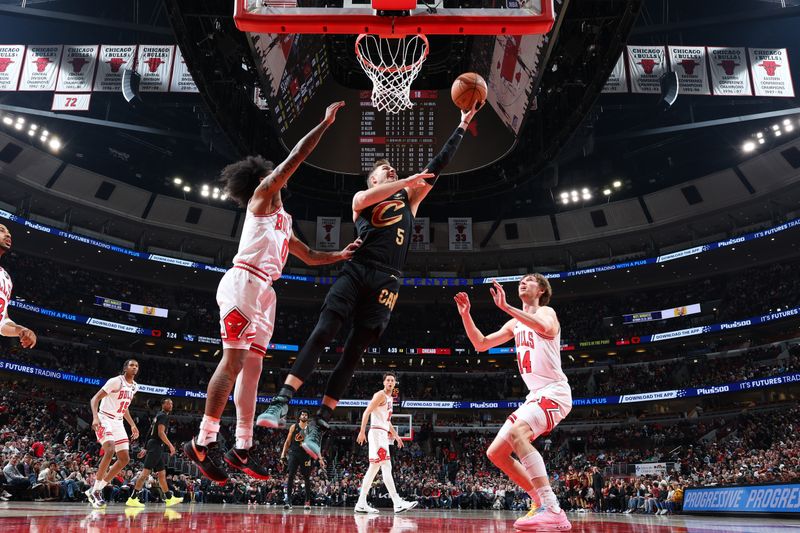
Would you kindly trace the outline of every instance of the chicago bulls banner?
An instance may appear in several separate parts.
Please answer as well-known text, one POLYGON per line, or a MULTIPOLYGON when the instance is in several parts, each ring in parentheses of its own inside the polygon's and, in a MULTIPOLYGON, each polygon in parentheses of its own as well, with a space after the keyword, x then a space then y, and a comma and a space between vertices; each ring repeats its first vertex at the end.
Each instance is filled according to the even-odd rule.
POLYGON ((0 45, 0 91, 16 91, 17 89, 19 78, 23 63, 23 58, 25 49, 25 45, 0 45))
POLYGON ((316 230, 316 250, 335 251, 340 250, 339 241, 339 237, 341 225, 340 217, 324 217, 318 216, 316 230))
POLYGON ((660 85, 660 79, 667 70, 665 48, 664 46, 628 46, 628 63, 631 80, 632 93, 651 93, 660 94, 661 90, 660 85))
POLYGON ((747 59, 744 48, 714 47, 707 47, 709 63, 711 74, 712 90, 714 95, 735 96, 752 96, 752 91, 750 81, 747 59))
POLYGON ((139 48, 136 68, 141 77, 139 88, 140 92, 167 92, 169 88, 175 47, 174 45, 140 45, 139 48))
POLYGON ((791 97, 795 96, 791 75, 787 52, 785 48, 776 49, 772 48, 750 48, 749 53, 751 70, 756 96, 791 97))
POLYGON ((430 219, 427 217, 415 217, 412 226, 412 233, 411 237, 410 250, 415 251, 430 251, 430 219))
POLYGON ((170 92, 198 93, 199 91, 195 83, 190 74, 182 53, 180 49, 177 47, 170 86, 170 92))
POLYGON ((58 71, 58 67, 63 49, 63 45, 32 45, 27 48, 23 65, 22 74, 19 89, 21 91, 53 91, 55 87, 58 71))
POLYGON ((627 74, 625 66, 624 52, 620 54, 620 55, 607 81, 602 90, 603 93, 627 93, 628 89, 627 74))
POLYGON ((51 108, 52 111, 88 111, 89 109, 92 93, 82 93, 84 94, 72 93, 67 94, 61 93, 54 93, 53 102, 51 108))
POLYGON ((99 47, 99 45, 92 45, 80 46, 66 45, 62 56, 56 88, 57 92, 84 92, 91 91, 99 47))
POLYGON ((96 76, 94 83, 94 92, 121 92, 121 86, 122 74, 125 69, 133 69, 136 55, 137 45, 101 45, 96 76))
POLYGON ((678 76, 679 82, 679 94, 710 95, 710 88, 706 65, 706 48, 703 46, 668 46, 671 68, 678 76))
POLYGON ((470 251, 473 249, 472 238, 472 217, 456 217, 454 218, 448 218, 449 234, 449 251, 470 251))

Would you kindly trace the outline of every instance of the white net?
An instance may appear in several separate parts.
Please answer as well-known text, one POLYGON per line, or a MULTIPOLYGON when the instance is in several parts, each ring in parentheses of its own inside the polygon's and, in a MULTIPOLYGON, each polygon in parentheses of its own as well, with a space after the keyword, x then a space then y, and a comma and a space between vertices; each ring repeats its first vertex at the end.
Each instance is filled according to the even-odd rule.
POLYGON ((410 109, 413 105, 410 99, 410 88, 428 54, 428 39, 421 34, 399 38, 384 38, 369 34, 361 34, 356 41, 356 54, 363 69, 373 83, 372 102, 377 109, 388 113, 395 114, 403 110, 410 109))

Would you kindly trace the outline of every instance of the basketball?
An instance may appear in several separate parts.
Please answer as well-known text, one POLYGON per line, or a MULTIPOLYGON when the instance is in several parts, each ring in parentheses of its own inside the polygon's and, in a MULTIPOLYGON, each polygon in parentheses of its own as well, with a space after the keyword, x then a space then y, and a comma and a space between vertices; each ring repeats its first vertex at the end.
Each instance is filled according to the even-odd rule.
POLYGON ((451 88, 451 97, 454 103, 458 108, 466 111, 472 109, 476 102, 484 102, 487 96, 488 89, 485 80, 478 74, 473 72, 469 72, 460 75, 454 82, 451 88))

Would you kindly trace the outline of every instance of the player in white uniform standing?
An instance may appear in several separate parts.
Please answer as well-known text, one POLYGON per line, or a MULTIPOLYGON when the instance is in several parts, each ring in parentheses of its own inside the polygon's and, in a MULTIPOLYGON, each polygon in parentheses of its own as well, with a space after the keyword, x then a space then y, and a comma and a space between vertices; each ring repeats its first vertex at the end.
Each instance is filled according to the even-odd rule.
POLYGON ((105 487, 129 462, 129 439, 124 427, 123 419, 127 421, 131 429, 131 439, 136 440, 139 435, 138 429, 129 412, 129 407, 138 388, 138 384, 133 380, 140 368, 136 360, 130 359, 125 361, 121 375, 110 378, 92 398, 90 402, 92 417, 92 428, 96 434, 98 442, 102 445, 104 454, 99 464, 94 485, 85 492, 90 503, 95 507, 103 507, 105 503, 102 492, 105 487), (117 461, 109 468, 112 458, 116 452, 117 461))
POLYGON ((357 438, 357 443, 361 445, 368 440, 369 451, 368 456, 370 464, 363 480, 358 501, 354 509, 355 513, 378 513, 378 510, 368 505, 367 496, 378 470, 381 469, 383 481, 393 501, 395 513, 400 513, 412 509, 418 505, 417 501, 412 502, 403 500, 396 491, 392 473, 389 449, 390 443, 393 439, 398 448, 402 448, 403 444, 391 422, 393 407, 393 399, 392 394, 396 381, 395 375, 391 372, 383 374, 383 382, 384 388, 374 394, 362 417, 360 431, 357 438), (370 421, 368 437, 365 431, 368 417, 370 421))
MULTIPOLYGON (((8 312, 8 308, 12 293, 13 286, 11 278, 7 271, 0 267, 0 335, 7 337, 18 337, 23 348, 32 348, 35 346, 37 339, 33 331, 12 321, 9 317, 8 312)), ((0 258, 11 249, 12 243, 11 233, 5 225, 0 224, 0 258)))
POLYGON ((280 277, 289 253, 310 265, 321 265, 349 259, 360 241, 353 242, 340 252, 321 252, 312 250, 295 236, 292 230, 292 218, 283 208, 281 192, 290 177, 315 147, 324 133, 335 120, 336 113, 345 103, 336 101, 326 109, 325 118, 294 147, 286 160, 276 167, 261 157, 250 157, 226 167, 221 174, 225 193, 247 209, 238 251, 232 268, 223 276, 217 291, 223 346, 223 356, 208 386, 205 412, 197 437, 184 444, 183 450, 206 477, 223 485, 229 478, 218 456, 221 452, 216 445, 222 414, 232 388, 237 412, 236 443, 224 456, 225 463, 257 479, 268 479, 270 474, 259 465, 249 463, 248 458, 253 439, 253 429, 258 385, 264 356, 274 328, 276 298, 272 283, 280 277))
POLYGON ((521 310, 507 303, 505 293, 501 285, 495 281, 490 291, 497 307, 513 317, 497 331, 484 336, 476 326, 470 314, 470 302, 466 292, 459 293, 454 297, 468 337, 477 351, 481 352, 515 339, 519 372, 530 391, 523 404, 509 417, 486 452, 490 460, 531 496, 533 503, 530 513, 513 524, 517 529, 529 531, 566 531, 572 527, 551 488, 543 459, 531 442, 541 435, 547 435, 570 412, 572 405, 571 390, 566 376, 561 369, 560 344, 560 325, 555 311, 547 305, 552 297, 552 288, 545 277, 538 273, 524 276, 519 282, 518 293, 523 305, 521 310), (519 462, 512 457, 512 451, 519 458, 519 462))

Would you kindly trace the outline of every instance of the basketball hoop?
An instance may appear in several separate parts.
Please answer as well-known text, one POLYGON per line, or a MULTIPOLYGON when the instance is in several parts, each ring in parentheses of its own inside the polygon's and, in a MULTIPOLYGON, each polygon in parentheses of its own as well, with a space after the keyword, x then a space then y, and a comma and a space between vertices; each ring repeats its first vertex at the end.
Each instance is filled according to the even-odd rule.
POLYGON ((429 51, 428 40, 425 35, 419 34, 402 37, 385 37, 369 34, 359 34, 355 44, 355 52, 361 66, 374 85, 371 96, 372 104, 379 110, 392 114, 396 114, 413 106, 410 100, 410 88, 420 71, 429 51))

